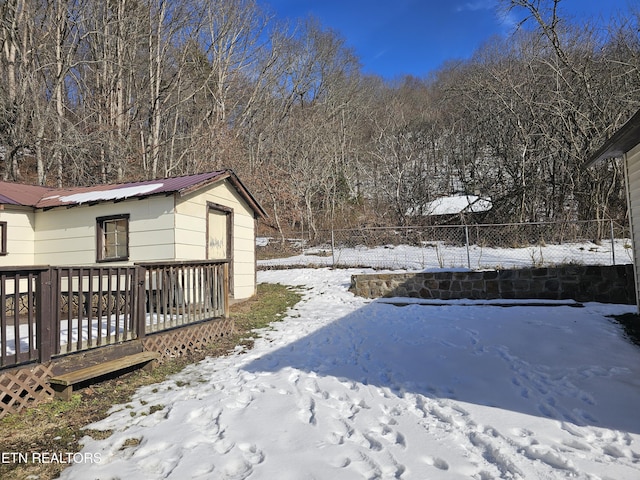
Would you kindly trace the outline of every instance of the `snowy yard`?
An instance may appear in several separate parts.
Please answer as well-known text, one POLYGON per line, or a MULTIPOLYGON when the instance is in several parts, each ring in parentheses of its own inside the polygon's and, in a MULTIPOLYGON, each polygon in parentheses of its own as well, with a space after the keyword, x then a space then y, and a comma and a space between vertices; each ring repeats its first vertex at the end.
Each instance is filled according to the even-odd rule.
POLYGON ((543 267, 550 267, 565 264, 590 265, 605 265, 633 263, 631 244, 628 239, 618 239, 613 242, 603 242, 599 244, 589 242, 553 244, 515 248, 499 248, 470 245, 468 250, 465 246, 453 246, 438 242, 430 242, 422 247, 406 245, 388 245, 373 247, 361 246, 345 248, 337 247, 332 253, 330 245, 320 248, 309 248, 297 255, 281 258, 259 260, 258 264, 263 267, 302 266, 346 266, 357 267, 366 266, 375 268, 416 270, 447 268, 466 268, 474 270, 543 267))
POLYGON ((634 306, 587 304, 582 308, 568 303, 534 307, 514 303, 506 308, 462 300, 434 307, 412 302, 405 306, 355 297, 347 291, 351 274, 364 270, 300 269, 259 273, 259 281, 302 286, 303 300, 279 323, 262 332, 251 351, 237 350, 232 356, 207 359, 160 384, 141 388, 129 404, 114 406, 109 417, 88 427, 113 431, 105 440, 84 439, 84 454, 100 453, 101 463, 78 463, 63 472, 63 479, 238 479, 289 480, 312 479, 558 479, 563 478, 632 480, 640 477, 640 349, 624 338, 620 327, 606 316, 634 311, 634 306))

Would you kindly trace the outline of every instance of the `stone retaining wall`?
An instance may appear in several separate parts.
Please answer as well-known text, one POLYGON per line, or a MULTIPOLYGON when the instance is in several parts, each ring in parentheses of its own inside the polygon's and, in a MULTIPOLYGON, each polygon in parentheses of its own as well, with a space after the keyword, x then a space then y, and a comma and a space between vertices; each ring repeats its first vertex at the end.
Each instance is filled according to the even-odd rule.
POLYGON ((559 300, 572 299, 580 302, 595 301, 605 303, 636 304, 633 268, 631 264, 611 266, 563 266, 559 267, 509 270, 475 271, 444 271, 404 273, 389 273, 352 275, 351 290, 357 295, 368 298, 389 297, 411 297, 446 300, 453 299, 532 299, 559 300))

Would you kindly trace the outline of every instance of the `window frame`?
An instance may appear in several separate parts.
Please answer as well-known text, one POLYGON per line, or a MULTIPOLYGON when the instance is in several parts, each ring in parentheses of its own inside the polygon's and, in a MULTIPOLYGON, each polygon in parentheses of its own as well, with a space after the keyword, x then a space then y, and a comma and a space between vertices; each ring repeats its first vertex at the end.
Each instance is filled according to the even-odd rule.
POLYGON ((130 251, 129 247, 130 243, 129 227, 130 221, 130 214, 119 214, 117 215, 113 215, 98 217, 96 219, 96 262, 98 263, 124 261, 129 261, 130 251), (125 236, 125 246, 126 250, 125 255, 121 256, 105 257, 106 253, 105 236, 106 236, 105 225, 108 222, 115 222, 125 220, 126 233, 125 236))
POLYGON ((7 237, 8 225, 6 221, 0 221, 0 256, 4 256, 8 255, 7 246, 7 242, 8 238, 7 237))

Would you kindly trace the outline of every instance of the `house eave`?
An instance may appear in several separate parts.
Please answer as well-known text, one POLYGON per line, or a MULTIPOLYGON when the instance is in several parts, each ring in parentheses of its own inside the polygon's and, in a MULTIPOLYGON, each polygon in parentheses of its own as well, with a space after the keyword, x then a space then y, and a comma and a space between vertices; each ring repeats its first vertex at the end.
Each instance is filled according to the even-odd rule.
POLYGON ((640 143, 640 109, 619 129, 585 162, 584 167, 588 168, 601 161, 606 159, 623 157, 625 153, 629 151, 640 143))
MULTIPOLYGON (((46 187, 34 186, 28 186, 32 194, 28 196, 4 195, 0 193, 0 203, 9 206, 19 205, 45 211, 57 208, 73 208, 81 206, 92 206, 104 203, 119 203, 135 199, 140 200, 160 195, 171 196, 183 196, 202 189, 227 179, 253 211, 256 218, 260 217, 264 218, 268 216, 266 212, 231 169, 217 171, 189 176, 93 187, 73 187, 62 189, 54 189, 46 187)), ((15 184, 8 184, 14 189, 15 184)))
POLYGON ((179 191, 180 196, 184 196, 208 186, 222 181, 227 179, 255 213, 256 217, 267 218, 268 214, 253 196, 239 178, 235 174, 232 170, 225 170, 218 175, 200 183, 184 188, 179 191))

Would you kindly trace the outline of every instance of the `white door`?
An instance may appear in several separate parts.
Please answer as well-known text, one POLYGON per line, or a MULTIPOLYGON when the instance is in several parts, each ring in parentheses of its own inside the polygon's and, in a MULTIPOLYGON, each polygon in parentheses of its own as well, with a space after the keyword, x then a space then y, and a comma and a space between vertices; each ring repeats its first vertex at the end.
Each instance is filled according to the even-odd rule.
POLYGON ((230 257, 229 220, 229 212, 224 211, 213 208, 209 208, 208 215, 208 235, 207 258, 213 260, 227 259, 230 257))

